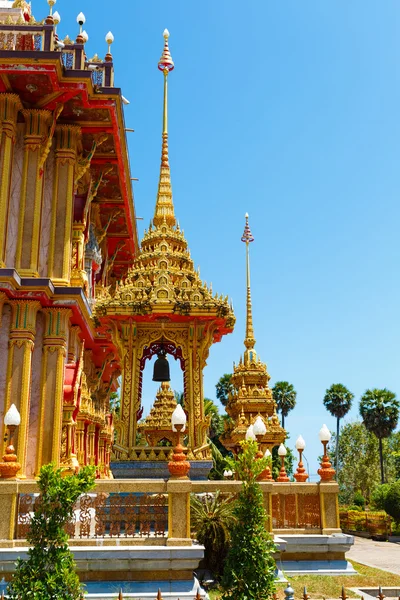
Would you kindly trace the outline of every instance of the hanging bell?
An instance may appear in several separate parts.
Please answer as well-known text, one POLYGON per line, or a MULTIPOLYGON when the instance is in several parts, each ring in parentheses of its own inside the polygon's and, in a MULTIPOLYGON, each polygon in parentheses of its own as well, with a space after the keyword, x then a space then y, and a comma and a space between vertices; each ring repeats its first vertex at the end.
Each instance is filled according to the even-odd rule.
POLYGON ((154 364, 153 381, 160 382, 170 382, 170 370, 168 361, 166 357, 166 353, 163 348, 158 352, 158 357, 154 364))

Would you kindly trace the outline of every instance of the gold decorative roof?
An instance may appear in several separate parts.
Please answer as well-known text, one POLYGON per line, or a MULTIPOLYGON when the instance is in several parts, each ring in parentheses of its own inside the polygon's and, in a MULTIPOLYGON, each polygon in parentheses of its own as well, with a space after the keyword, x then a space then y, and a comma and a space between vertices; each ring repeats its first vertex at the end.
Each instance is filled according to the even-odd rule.
POLYGON ((261 440, 262 446, 271 448, 283 442, 286 436, 285 430, 281 426, 276 411, 276 405, 272 396, 272 391, 269 387, 268 383, 270 379, 266 364, 260 360, 255 349, 255 339, 253 325, 250 274, 249 245, 254 239, 251 233, 248 221, 248 214, 246 214, 246 222, 242 241, 246 243, 246 276, 247 282, 246 305, 246 330, 244 343, 245 351, 238 364, 234 364, 232 379, 234 391, 230 396, 225 410, 231 418, 231 423, 227 428, 222 437, 222 442, 228 449, 233 450, 238 447, 239 442, 244 439, 248 426, 254 422, 258 415, 261 415, 267 428, 267 432, 261 440))
POLYGON ((172 414, 177 405, 174 393, 170 387, 169 382, 162 382, 160 387, 157 392, 155 401, 149 414, 143 422, 139 424, 139 431, 145 433, 147 442, 151 446, 157 446, 160 440, 164 438, 170 440, 172 445, 174 437, 172 432, 171 421, 172 414))
POLYGON ((233 328, 235 320, 233 309, 227 298, 213 293, 212 288, 201 281, 199 271, 195 270, 184 234, 175 218, 168 151, 168 74, 174 67, 168 46, 168 30, 164 34, 164 50, 158 66, 164 75, 164 102, 161 165, 154 217, 143 237, 140 250, 124 281, 117 283, 114 290, 99 288, 96 305, 96 315, 101 316, 112 313, 143 315, 154 312, 158 313, 197 316, 222 317, 225 323, 220 327, 229 331, 233 328))

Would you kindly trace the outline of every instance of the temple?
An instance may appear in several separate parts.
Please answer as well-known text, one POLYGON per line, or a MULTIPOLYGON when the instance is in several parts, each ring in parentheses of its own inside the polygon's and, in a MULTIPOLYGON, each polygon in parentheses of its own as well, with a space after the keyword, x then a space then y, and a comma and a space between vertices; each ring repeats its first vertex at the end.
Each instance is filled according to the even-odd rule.
POLYGON ((251 294, 249 244, 254 241, 248 222, 248 214, 245 215, 246 221, 242 240, 246 245, 246 330, 244 343, 245 351, 238 364, 234 364, 232 379, 233 391, 229 397, 226 410, 230 418, 226 422, 226 428, 221 440, 226 448, 236 454, 240 449, 240 441, 244 440, 249 426, 254 424, 257 417, 261 416, 266 426, 266 433, 258 439, 263 451, 269 450, 285 441, 286 433, 281 426, 276 411, 276 405, 273 399, 271 390, 268 385, 270 378, 266 364, 262 363, 255 350, 256 341, 254 336, 251 294))
POLYGON ((113 65, 110 44, 103 60, 96 55, 90 59, 85 55, 85 38, 80 30, 75 42, 67 38, 62 43, 56 34, 57 15, 50 14, 43 23, 36 23, 27 2, 3 0, 0 7, 1 33, 0 124, 1 138, 0 161, 0 288, 1 317, 0 346, 3 359, 0 363, 0 432, 4 439, 3 416, 13 402, 21 413, 21 424, 16 434, 15 445, 21 467, 18 477, 35 478, 43 464, 51 462, 72 470, 86 464, 95 464, 99 478, 108 478, 113 432, 113 419, 109 405, 110 394, 116 390, 121 368, 119 349, 112 337, 97 330, 92 311, 97 295, 125 277, 138 251, 136 223, 129 167, 121 90, 113 86, 113 65))

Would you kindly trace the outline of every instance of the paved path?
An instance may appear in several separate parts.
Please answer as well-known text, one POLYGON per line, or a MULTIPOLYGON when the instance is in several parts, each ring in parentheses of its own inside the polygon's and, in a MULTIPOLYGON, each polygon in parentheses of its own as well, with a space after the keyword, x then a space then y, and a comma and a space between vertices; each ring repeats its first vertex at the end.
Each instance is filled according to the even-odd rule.
POLYGON ((355 544, 347 554, 346 552, 346 558, 366 565, 391 572, 400 575, 400 543, 382 542, 356 537, 355 538, 355 544))

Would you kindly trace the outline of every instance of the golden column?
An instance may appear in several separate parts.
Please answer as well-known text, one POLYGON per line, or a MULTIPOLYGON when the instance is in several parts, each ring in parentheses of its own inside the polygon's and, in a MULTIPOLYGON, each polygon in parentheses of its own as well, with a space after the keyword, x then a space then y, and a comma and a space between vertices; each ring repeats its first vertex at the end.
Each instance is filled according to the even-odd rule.
POLYGON ((0 94, 0 134, 1 138, 0 155, 0 268, 5 267, 6 240, 8 220, 8 213, 10 188, 12 169, 13 150, 15 142, 16 128, 18 113, 22 108, 20 101, 19 96, 15 94, 0 94))
POLYGON ((32 363, 32 354, 36 331, 36 316, 41 304, 35 301, 15 300, 10 302, 12 309, 12 321, 10 331, 9 352, 8 357, 5 412, 13 402, 17 407, 21 416, 21 423, 17 430, 14 443, 21 468, 19 477, 24 478, 26 474, 26 462, 28 441, 32 363))
POLYGON ((63 412, 64 379, 65 363, 67 352, 70 310, 65 308, 49 308, 43 310, 46 320, 45 333, 43 343, 43 355, 41 377, 41 390, 37 461, 36 472, 39 472, 42 465, 53 462, 59 467, 61 452, 61 435, 63 412))
POLYGON ((38 277, 39 247, 43 188, 43 163, 47 155, 44 151, 48 146, 44 146, 53 114, 47 110, 30 109, 22 111, 26 124, 24 139, 24 158, 21 191, 19 223, 16 256, 16 267, 22 275, 38 277))
POLYGON ((49 251, 49 275, 55 284, 69 285, 71 265, 72 230, 74 191, 74 174, 77 157, 77 144, 81 134, 81 129, 73 125, 60 125, 55 128, 56 145, 55 150, 55 170, 54 174, 51 229, 49 251))

